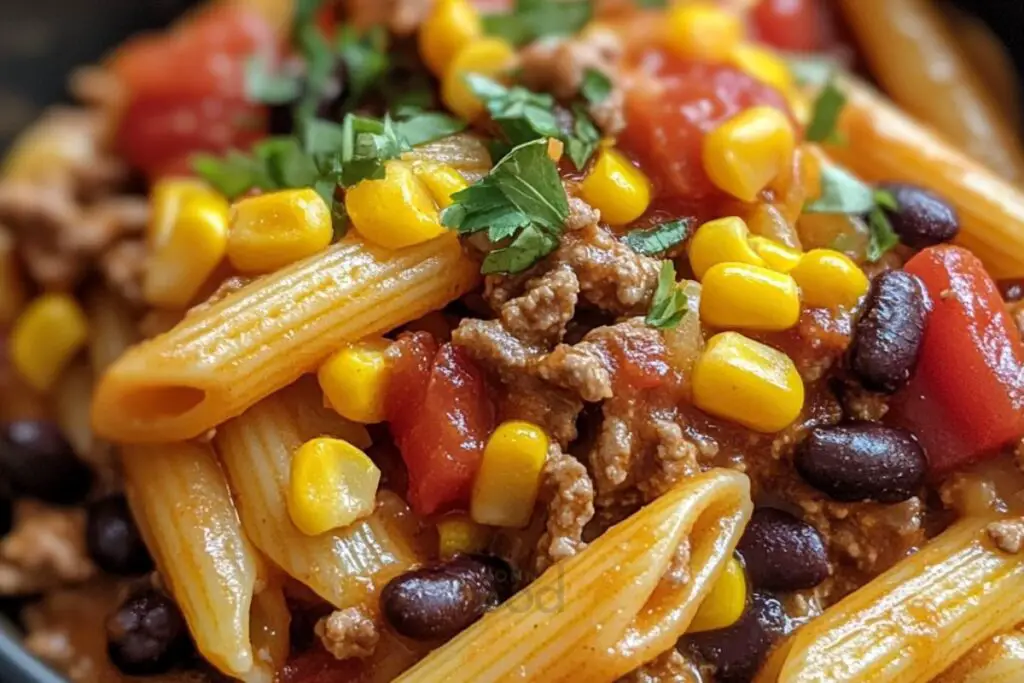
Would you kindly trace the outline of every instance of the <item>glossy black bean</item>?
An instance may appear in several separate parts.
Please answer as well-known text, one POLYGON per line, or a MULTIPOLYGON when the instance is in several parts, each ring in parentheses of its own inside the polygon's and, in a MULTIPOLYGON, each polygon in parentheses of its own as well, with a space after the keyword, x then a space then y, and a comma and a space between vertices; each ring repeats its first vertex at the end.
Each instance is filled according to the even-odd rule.
POLYGON ((815 528, 791 514, 779 509, 763 507, 756 509, 742 536, 737 548, 744 561, 749 579, 756 589, 791 591, 812 588, 829 576, 829 564, 823 540, 815 528))
POLYGON ((90 556, 97 565, 106 572, 119 575, 135 575, 144 573, 152 569, 153 563, 124 496, 114 495, 93 502, 88 506, 87 513, 86 538, 87 546, 90 556))
POLYGON ((813 428, 795 452, 795 466, 800 475, 810 484, 835 500, 849 502, 872 500, 885 503, 901 502, 913 496, 923 484, 926 476, 927 462, 923 449, 913 435, 906 430, 865 422, 857 422, 844 425, 813 428))
POLYGON ((715 680, 719 683, 747 683, 752 680, 772 645, 787 634, 789 627, 789 621, 782 605, 776 598, 766 593, 754 592, 751 597, 744 613, 735 624, 725 629, 686 636, 684 644, 694 649, 716 669, 715 680))
POLYGON ((128 598, 107 621, 108 655, 115 666, 127 675, 150 675, 164 673, 183 660, 189 653, 190 645, 183 616, 170 598, 154 590, 148 590, 128 598))
POLYGON ((959 232, 960 226, 956 212, 944 199, 930 191, 913 185, 897 183, 884 183, 877 188, 889 192, 895 200, 898 207, 896 210, 885 210, 891 223, 901 242, 916 249, 921 249, 953 240, 959 232))
POLYGON ((923 285, 917 276, 903 271, 889 271, 876 277, 872 283, 863 314, 857 322, 850 354, 850 368, 864 387, 870 390, 892 394, 907 384, 916 366, 928 313, 923 285))
POLYGON ((0 435, 0 474, 8 481, 14 495, 31 497, 57 504, 73 504, 81 501, 92 486, 92 473, 88 466, 77 458, 72 448, 54 423, 46 421, 24 420, 4 424, 0 435))
POLYGON ((434 640, 451 638, 476 621, 487 611, 509 597, 512 582, 511 571, 505 563, 497 559, 474 556, 461 556, 445 563, 416 569, 392 579, 381 593, 381 610, 390 625, 400 634, 417 640, 434 640))

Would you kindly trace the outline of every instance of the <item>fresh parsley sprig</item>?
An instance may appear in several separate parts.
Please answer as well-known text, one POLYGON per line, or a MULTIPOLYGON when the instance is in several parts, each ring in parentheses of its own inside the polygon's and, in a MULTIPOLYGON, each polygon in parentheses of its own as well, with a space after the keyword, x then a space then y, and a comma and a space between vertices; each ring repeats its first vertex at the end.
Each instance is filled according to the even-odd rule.
POLYGON ((885 212, 887 208, 893 210, 897 208, 896 200, 890 193, 877 190, 864 183, 842 168, 834 165, 823 165, 821 172, 821 196, 804 207, 805 213, 823 213, 857 215, 866 217, 870 233, 866 256, 869 262, 875 263, 888 251, 897 245, 899 240, 885 212))
POLYGON ((671 260, 664 260, 660 269, 657 286, 653 296, 651 306, 645 320, 648 325, 660 329, 667 329, 677 327, 688 310, 688 299, 685 292, 677 285, 675 266, 671 260))
POLYGON ((640 254, 651 256, 665 252, 685 240, 689 232, 694 219, 688 218, 683 218, 675 220, 668 221, 649 228, 633 230, 626 234, 624 241, 632 250, 640 254))
POLYGON ((838 86, 834 77, 830 79, 819 92, 812 107, 811 118, 805 132, 806 140, 813 142, 823 142, 837 144, 842 144, 843 140, 838 128, 839 119, 848 99, 838 86))
POLYGON ((488 34, 503 38, 517 45, 522 45, 547 36, 575 34, 589 22, 593 15, 593 0, 517 0, 513 9, 507 13, 489 15, 484 17, 484 29, 488 34))
POLYGON ((522 272, 556 249, 569 212, 568 198, 555 165, 548 155, 546 139, 536 139, 517 146, 501 159, 486 177, 473 185, 452 195, 453 203, 441 213, 442 223, 464 235, 485 232, 488 239, 496 247, 484 259, 481 271, 486 274, 522 272))

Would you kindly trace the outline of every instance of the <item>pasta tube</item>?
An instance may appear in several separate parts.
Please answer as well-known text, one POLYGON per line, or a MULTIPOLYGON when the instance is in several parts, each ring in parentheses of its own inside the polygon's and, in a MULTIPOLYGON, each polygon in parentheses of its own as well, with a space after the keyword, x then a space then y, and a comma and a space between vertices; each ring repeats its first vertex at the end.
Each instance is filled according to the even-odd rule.
POLYGON ((1013 183, 1024 179, 1024 156, 1012 125, 1003 117, 999 106, 959 49, 934 2, 927 0, 843 0, 839 3, 876 77, 896 102, 913 115, 930 124, 961 149, 1013 183))
POLYGON ((551 568, 512 599, 412 668, 398 681, 422 683, 486 683, 511 680, 611 682, 674 646, 731 554, 752 509, 747 477, 727 470, 713 470, 687 480, 605 534, 579 554, 551 568), (663 578, 674 560, 685 559, 689 576, 684 582, 663 578))
POLYGON ((921 683, 931 680, 973 647, 1024 619, 1024 605, 1016 598, 1024 588, 1024 554, 1010 554, 997 549, 985 531, 989 518, 968 518, 929 542, 921 551, 905 559, 807 624, 775 651, 756 680, 760 683, 801 683, 813 681, 856 681, 860 683, 921 683))
POLYGON ((945 672, 936 678, 932 683, 1017 683, 1024 668, 1024 632, 1017 630, 998 635, 971 651, 945 672))
POLYGON ((418 561, 419 555, 410 544, 410 513, 399 497, 386 492, 380 494, 374 515, 350 527, 316 536, 306 536, 293 525, 287 509, 286 498, 292 454, 306 440, 323 435, 338 436, 362 447, 369 443, 365 428, 348 422, 323 406, 322 394, 314 381, 302 381, 273 395, 219 428, 215 442, 237 500, 243 525, 255 545, 283 570, 339 609, 361 604, 389 579, 418 561))
POLYGON ((189 316, 169 332, 130 349, 107 372, 100 382, 92 406, 93 424, 98 434, 114 441, 148 443, 194 438, 237 414, 314 368, 343 343, 391 329, 439 308, 469 290, 477 282, 478 266, 465 256, 455 234, 446 234, 432 241, 396 251, 374 247, 352 235, 322 253, 264 277, 189 316))
POLYGON ((211 447, 194 442, 125 448, 123 460, 126 494, 141 531, 161 574, 182 610, 198 649, 209 662, 228 675, 254 683, 273 680, 273 670, 263 658, 255 656, 250 637, 250 615, 258 582, 262 584, 260 559, 243 533, 226 484, 211 447))
POLYGON ((828 155, 867 181, 905 181, 931 189, 953 204, 959 213, 962 227, 958 241, 981 258, 995 278, 1024 278, 1024 194, 980 164, 972 160, 895 107, 883 97, 853 77, 843 77, 841 86, 849 98, 840 120, 840 127, 849 144, 827 146, 828 155))

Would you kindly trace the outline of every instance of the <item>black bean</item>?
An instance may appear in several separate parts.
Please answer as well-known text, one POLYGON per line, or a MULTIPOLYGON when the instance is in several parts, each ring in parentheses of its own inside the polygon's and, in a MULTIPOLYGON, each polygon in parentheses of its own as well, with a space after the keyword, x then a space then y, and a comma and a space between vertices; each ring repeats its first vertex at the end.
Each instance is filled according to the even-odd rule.
POLYGON ((46 421, 24 420, 5 424, 0 435, 0 474, 7 479, 15 496, 27 496, 58 504, 73 504, 81 501, 92 486, 92 473, 88 466, 77 458, 72 448, 54 423, 46 421))
POLYGON ((90 556, 97 565, 106 572, 121 575, 135 575, 144 573, 152 569, 153 564, 124 496, 114 495, 93 502, 88 506, 87 515, 86 538, 87 546, 90 556))
POLYGON ((777 599, 766 593, 754 592, 743 615, 734 625, 724 629, 695 634, 686 637, 684 643, 695 650, 716 669, 715 681, 722 683, 746 683, 752 680, 772 645, 789 631, 789 621, 782 605, 777 599))
POLYGON ((381 593, 381 610, 390 625, 400 634, 418 640, 448 639, 459 633, 509 596, 512 583, 511 571, 505 563, 496 559, 477 556, 461 556, 442 564, 416 569, 392 579, 381 593))
POLYGON ((1002 280, 997 283, 1001 294, 1005 302, 1010 303, 1018 302, 1024 298, 1024 280, 1020 279, 1015 279, 1011 280, 1002 280))
POLYGON ((813 428, 795 452, 795 468, 807 482, 836 500, 847 502, 872 500, 884 503, 894 503, 906 500, 914 495, 925 482, 927 462, 923 449, 911 433, 905 430, 866 422, 856 422, 845 425, 813 428))
POLYGON ((763 507, 756 509, 736 549, 743 558, 751 584, 758 589, 790 591, 812 588, 829 576, 829 564, 823 540, 814 527, 789 513, 779 509, 763 507))
POLYGON ((127 675, 150 675, 164 673, 183 660, 189 653, 190 645, 184 620, 179 610, 170 598, 154 590, 147 590, 129 598, 106 621, 109 657, 114 665, 127 675))
POLYGON ((0 491, 0 537, 4 536, 9 533, 13 526, 14 508, 14 504, 10 495, 4 491, 0 491))
POLYGON ((897 202, 898 210, 885 210, 894 229, 902 243, 916 249, 921 249, 953 240, 959 232, 959 219, 954 209, 942 198, 930 191, 913 185, 897 183, 883 183, 877 189, 889 192, 897 202))
POLYGON ((866 389, 890 394, 895 393, 908 382, 917 363, 928 312, 923 285, 917 276, 903 271, 888 271, 876 277, 872 283, 863 314, 857 322, 850 354, 850 368, 866 389))

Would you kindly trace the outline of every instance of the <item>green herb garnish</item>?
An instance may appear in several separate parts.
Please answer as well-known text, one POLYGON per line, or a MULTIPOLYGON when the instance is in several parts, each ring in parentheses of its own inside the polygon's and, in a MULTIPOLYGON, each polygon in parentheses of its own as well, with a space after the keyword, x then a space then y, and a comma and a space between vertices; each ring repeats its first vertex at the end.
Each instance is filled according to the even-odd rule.
POLYGON ((808 86, 825 86, 843 66, 835 60, 824 57, 791 54, 786 57, 787 65, 798 84, 808 86))
POLYGON ((659 224, 650 228, 633 230, 626 234, 624 241, 632 250, 640 254, 651 256, 664 252, 684 241, 688 235, 693 219, 684 218, 659 224))
POLYGON ((593 2, 589 0, 517 0, 512 11, 508 13, 488 15, 483 18, 485 31, 489 34, 503 38, 517 45, 525 44, 542 37, 575 34, 589 22, 593 14, 593 2))
POLYGON ((897 211, 899 207, 896 199, 891 193, 885 190, 875 190, 873 194, 876 206, 867 214, 867 220, 870 233, 866 256, 869 262, 877 262, 885 253, 899 244, 899 238, 888 217, 886 210, 897 211))
POLYGON ((361 34, 350 26, 343 26, 339 31, 335 40, 334 52, 345 67, 346 107, 354 107, 385 76, 390 65, 388 54, 388 36, 384 27, 377 25, 361 34))
POLYGON ((896 210, 896 200, 889 192, 876 190, 838 166, 828 165, 821 169, 821 197, 803 208, 806 213, 821 213, 844 214, 865 216, 870 230, 870 239, 866 255, 869 262, 876 262, 889 250, 898 244, 899 240, 885 212, 886 208, 896 210))
POLYGON ((409 114, 405 117, 399 117, 395 124, 398 133, 409 145, 414 147, 453 135, 465 129, 467 125, 464 121, 439 112, 429 112, 409 113, 406 109, 405 113, 409 114))
POLYGON ((465 80, 470 89, 485 105, 492 119, 501 129, 504 134, 514 146, 540 138, 561 138, 562 134, 554 114, 554 99, 548 94, 536 93, 520 86, 507 87, 493 80, 478 74, 466 74, 465 80))
POLYGON ((580 93, 587 102, 592 105, 600 104, 610 96, 613 86, 609 77, 599 70, 592 68, 587 68, 584 72, 580 88, 580 93))
POLYGON ((597 149, 601 139, 600 133, 595 125, 581 105, 575 103, 573 107, 574 121, 572 134, 563 137, 567 154, 576 168, 582 171, 597 149))
POLYGON ((442 223, 464 235, 485 231, 490 242, 500 246, 486 256, 481 269, 483 273, 517 273, 525 270, 556 249, 569 212, 568 199, 554 162, 547 156, 547 140, 538 139, 517 146, 501 159, 485 178, 452 196, 453 204, 441 213, 442 223))
POLYGON ((667 329, 676 327, 681 321, 688 309, 688 300, 685 292, 677 286, 675 266, 671 260, 663 260, 659 274, 657 287, 652 299, 651 307, 645 319, 646 324, 659 329, 667 329))
POLYGON ((837 128, 840 116, 847 100, 846 95, 839 89, 834 78, 829 80, 819 93, 814 103, 810 122, 806 130, 806 139, 815 142, 841 143, 841 137, 837 128))

